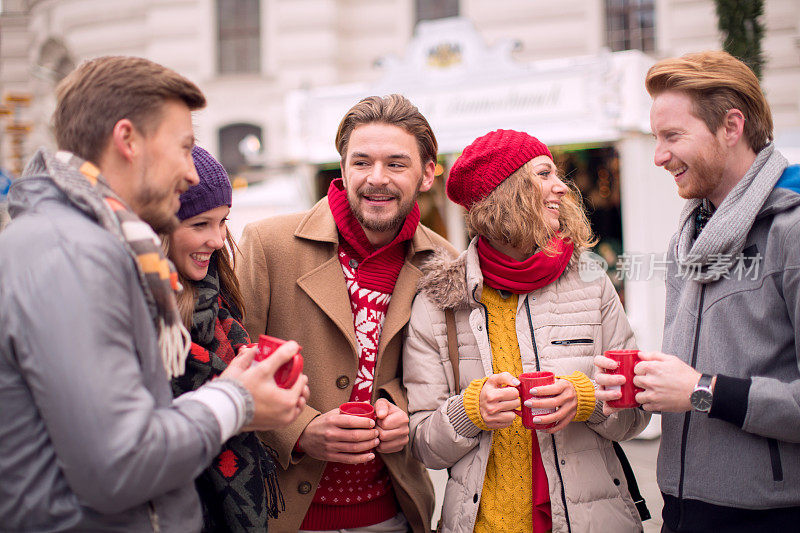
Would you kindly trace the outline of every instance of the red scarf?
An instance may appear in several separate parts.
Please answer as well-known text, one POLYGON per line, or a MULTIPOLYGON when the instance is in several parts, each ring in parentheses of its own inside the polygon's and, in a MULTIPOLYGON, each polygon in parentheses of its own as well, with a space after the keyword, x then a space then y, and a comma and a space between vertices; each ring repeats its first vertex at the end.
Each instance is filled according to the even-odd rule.
POLYGON ((392 293, 398 275, 405 261, 406 249, 405 243, 413 238, 420 220, 420 211, 416 203, 404 222, 397 236, 388 244, 376 250, 369 241, 362 227, 351 211, 343 185, 343 180, 339 178, 331 182, 327 196, 329 205, 341 237, 340 244, 348 255, 357 259, 359 264, 356 274, 357 281, 361 287, 386 293, 392 293))
POLYGON ((493 248, 483 237, 479 237, 477 244, 477 250, 481 269, 485 283, 491 287, 500 290, 504 290, 517 294, 525 294, 549 284, 556 280, 565 270, 572 256, 574 247, 572 243, 559 237, 553 237, 549 244, 556 250, 555 256, 550 256, 541 251, 522 261, 518 261, 493 248))

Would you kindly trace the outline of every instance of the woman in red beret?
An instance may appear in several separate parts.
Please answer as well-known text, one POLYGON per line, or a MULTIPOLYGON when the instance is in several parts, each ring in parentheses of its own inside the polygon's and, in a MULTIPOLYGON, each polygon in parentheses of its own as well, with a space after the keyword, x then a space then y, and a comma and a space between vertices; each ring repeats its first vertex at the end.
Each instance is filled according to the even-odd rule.
POLYGON ((631 408, 606 416, 594 395, 593 356, 606 350, 634 348, 634 336, 612 284, 606 275, 583 279, 578 268, 582 252, 595 243, 578 191, 563 182, 547 147, 536 138, 521 132, 498 129, 479 138, 466 148, 452 168, 447 183, 447 197, 467 209, 466 226, 472 239, 466 251, 454 261, 442 255, 427 263, 413 307, 404 348, 404 383, 408 391, 412 452, 431 469, 450 469, 442 513, 442 532, 641 532, 641 519, 629 493, 624 473, 611 442, 632 438, 646 426, 650 414, 631 408), (517 375, 533 371, 551 371, 556 377, 554 384, 536 387, 530 400, 520 403, 517 375), (527 430, 513 410, 534 408, 534 423, 551 428, 544 430, 527 430), (448 336, 457 347, 458 372, 451 366, 448 336), (455 318, 448 328, 445 310, 455 318))

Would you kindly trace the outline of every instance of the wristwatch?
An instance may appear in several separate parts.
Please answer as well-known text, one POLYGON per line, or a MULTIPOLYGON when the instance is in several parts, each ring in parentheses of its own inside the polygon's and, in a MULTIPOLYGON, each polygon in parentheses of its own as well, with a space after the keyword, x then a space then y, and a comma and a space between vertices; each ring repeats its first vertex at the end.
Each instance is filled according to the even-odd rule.
POLYGON ((692 392, 690 398, 690 402, 693 409, 698 412, 704 413, 708 413, 711 409, 713 398, 711 387, 713 376, 708 374, 702 374, 692 392))

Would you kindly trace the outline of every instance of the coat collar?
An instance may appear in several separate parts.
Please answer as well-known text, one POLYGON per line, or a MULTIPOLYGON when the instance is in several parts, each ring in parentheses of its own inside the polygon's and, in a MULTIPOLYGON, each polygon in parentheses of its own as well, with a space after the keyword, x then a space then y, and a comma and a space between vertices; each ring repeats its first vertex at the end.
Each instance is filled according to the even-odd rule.
MULTIPOLYGON (((334 244, 331 258, 315 269, 299 278, 297 282, 302 289, 325 313, 345 336, 353 348, 357 362, 358 352, 351 307, 337 253, 339 234, 332 214, 328 205, 327 198, 322 198, 302 219, 294 233, 296 238, 319 242, 334 244)), ((437 248, 429 230, 420 224, 411 240, 404 264, 398 276, 386 316, 380 340, 379 354, 383 353, 388 344, 403 328, 410 318, 411 304, 416 293, 417 284, 422 274, 419 268, 412 262, 417 254, 432 252, 437 248)))
POLYGON ((477 237, 470 244, 467 249, 454 259, 443 250, 438 251, 427 261, 422 266, 422 276, 418 284, 418 291, 426 295, 440 309, 454 309, 470 307, 474 304, 472 294, 479 300, 481 296, 483 281, 475 244, 477 237))

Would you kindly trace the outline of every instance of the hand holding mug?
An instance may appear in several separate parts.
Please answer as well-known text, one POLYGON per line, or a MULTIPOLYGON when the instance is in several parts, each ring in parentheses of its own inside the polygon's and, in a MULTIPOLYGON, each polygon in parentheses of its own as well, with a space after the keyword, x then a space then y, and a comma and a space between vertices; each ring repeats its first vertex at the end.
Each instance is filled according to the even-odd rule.
POLYGON ((238 380, 251 394, 254 404, 254 420, 243 430, 269 430, 282 427, 294 421, 305 406, 309 395, 307 383, 308 377, 301 373, 290 388, 280 388, 273 379, 280 366, 291 360, 300 348, 295 342, 291 341, 281 346, 269 360, 253 364, 254 349, 243 349, 220 376, 238 380))
POLYGON ((519 385, 520 381, 508 372, 504 372, 497 374, 493 374, 486 379, 481 390, 479 398, 479 409, 481 417, 485 425, 492 430, 505 428, 511 425, 515 418, 514 409, 519 409, 521 404, 519 393, 516 387, 519 385))
POLYGON ((380 444, 378 445, 377 450, 383 453, 392 453, 400 451, 405 447, 409 440, 409 419, 407 413, 384 398, 380 398, 375 403, 375 409, 377 426, 379 433, 380 444))
POLYGON ((659 352, 641 352, 640 357, 640 362, 636 365, 634 383, 642 388, 643 392, 638 393, 636 397, 641 403, 644 410, 655 412, 685 412, 692 409, 689 399, 692 392, 700 377, 701 373, 675 356, 659 352))
POLYGON ((636 400, 636 394, 643 392, 641 388, 635 386, 633 380, 635 373, 635 368, 640 361, 640 352, 636 350, 608 350, 601 356, 595 356, 594 363, 602 372, 595 377, 601 388, 596 391, 596 398, 604 403, 604 414, 611 414, 618 409, 636 407, 640 404, 636 400))
MULTIPOLYGON (((298 347, 297 351, 294 355, 291 360, 282 365, 275 373, 274 378, 279 387, 287 389, 291 387, 302 372, 303 366, 303 358, 298 347)), ((261 334, 257 346, 258 350, 255 356, 255 361, 259 362, 267 358, 282 345, 287 342, 285 340, 261 334)))
MULTIPOLYGON (((336 408, 320 415, 313 419, 305 428, 299 439, 299 446, 303 452, 318 460, 354 464, 364 463, 374 459, 375 454, 373 450, 380 444, 379 435, 374 416, 374 408, 371 412, 365 406, 356 412, 349 410, 344 403, 340 408, 336 408)), ((365 402, 347 402, 363 404, 365 402)), ((370 404, 365 405, 371 408, 370 404)))
MULTIPOLYGON (((514 411, 515 415, 521 417, 523 426, 528 429, 544 429, 546 426, 534 421, 534 417, 554 412, 554 408, 538 406, 532 407, 531 402, 537 387, 541 387, 552 385, 555 381, 553 372, 529 372, 520 374, 517 387, 519 396, 521 403, 521 408, 514 411)), ((542 400, 536 399, 537 403, 542 400)))
POLYGON ((532 414, 533 429, 540 429, 552 434, 562 430, 574 419, 577 412, 577 394, 573 384, 568 380, 557 378, 552 384, 533 386, 531 397, 522 404, 526 407, 531 408, 532 414))

